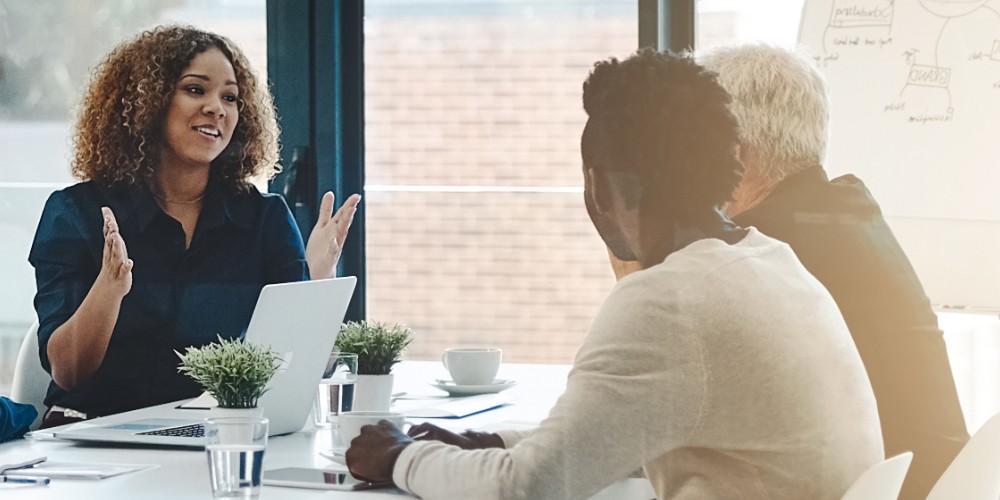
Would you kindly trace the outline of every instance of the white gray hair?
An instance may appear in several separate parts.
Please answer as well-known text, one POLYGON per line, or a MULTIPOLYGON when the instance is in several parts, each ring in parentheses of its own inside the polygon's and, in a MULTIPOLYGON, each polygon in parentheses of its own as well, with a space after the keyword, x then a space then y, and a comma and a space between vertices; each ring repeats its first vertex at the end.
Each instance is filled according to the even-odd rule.
POLYGON ((801 50, 793 51, 762 43, 742 43, 698 51, 696 58, 699 63, 717 75, 718 82, 732 97, 730 108, 740 127, 740 141, 762 164, 755 166, 764 170, 755 174, 775 181, 804 168, 822 163, 826 153, 829 118, 828 88, 811 57, 801 50))

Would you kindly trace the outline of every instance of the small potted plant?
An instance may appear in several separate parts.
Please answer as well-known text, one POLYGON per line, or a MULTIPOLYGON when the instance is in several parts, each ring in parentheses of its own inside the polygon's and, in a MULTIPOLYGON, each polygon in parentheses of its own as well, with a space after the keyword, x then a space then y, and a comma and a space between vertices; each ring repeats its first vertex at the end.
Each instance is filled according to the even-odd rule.
POLYGON ((218 342, 212 343, 200 348, 189 346, 184 354, 177 352, 181 362, 177 370, 195 380, 201 387, 215 398, 218 407, 237 409, 256 408, 258 400, 265 392, 267 384, 279 368, 281 361, 276 352, 267 347, 241 339, 225 339, 220 336, 218 342))
POLYGON ((392 367, 401 360, 401 356, 406 347, 412 342, 412 330, 402 325, 371 321, 352 322, 342 325, 335 344, 336 350, 358 354, 358 378, 356 384, 355 395, 352 409, 356 411, 388 411, 390 406, 393 382, 392 367))

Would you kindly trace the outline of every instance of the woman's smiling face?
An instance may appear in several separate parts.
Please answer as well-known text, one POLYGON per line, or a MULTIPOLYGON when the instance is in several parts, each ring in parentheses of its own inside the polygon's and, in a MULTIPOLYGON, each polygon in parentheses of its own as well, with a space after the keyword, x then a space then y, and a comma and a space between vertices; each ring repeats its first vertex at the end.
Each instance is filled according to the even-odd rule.
POLYGON ((167 113, 164 129, 164 146, 161 153, 161 167, 209 167, 212 161, 218 157, 230 142, 238 121, 238 106, 237 101, 239 90, 233 66, 223 52, 213 47, 195 56, 188 67, 183 70, 176 84, 167 113))

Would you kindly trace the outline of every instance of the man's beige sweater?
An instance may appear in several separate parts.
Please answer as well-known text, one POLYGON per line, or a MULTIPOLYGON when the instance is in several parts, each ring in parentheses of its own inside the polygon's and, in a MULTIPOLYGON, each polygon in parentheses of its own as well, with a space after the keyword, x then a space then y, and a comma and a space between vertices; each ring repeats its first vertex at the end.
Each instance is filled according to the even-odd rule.
POLYGON ((700 240, 668 256, 662 264, 630 275, 618 283, 603 306, 577 356, 564 393, 541 426, 528 434, 502 433, 506 449, 463 450, 437 442, 418 442, 404 449, 394 468, 394 481, 402 488, 426 499, 582 499, 643 466, 660 499, 814 499, 839 498, 863 471, 883 458, 880 427, 871 387, 848 330, 827 291, 801 266, 788 246, 751 229, 746 237, 734 246, 715 239, 700 240))

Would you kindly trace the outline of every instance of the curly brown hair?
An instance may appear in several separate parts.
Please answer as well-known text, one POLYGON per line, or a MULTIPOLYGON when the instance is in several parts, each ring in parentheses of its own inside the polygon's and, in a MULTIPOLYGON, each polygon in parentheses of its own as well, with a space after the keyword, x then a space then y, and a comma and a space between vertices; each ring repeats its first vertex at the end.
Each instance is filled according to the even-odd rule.
POLYGON ((271 179, 280 169, 278 162, 278 127, 272 98, 266 86, 260 84, 247 59, 237 46, 225 37, 186 26, 161 26, 145 32, 115 48, 95 69, 79 108, 74 137, 73 175, 82 180, 92 180, 108 185, 130 185, 151 180, 158 165, 163 139, 164 121, 179 77, 195 56, 212 48, 218 48, 232 64, 239 89, 237 100, 239 120, 229 145, 211 164, 211 175, 229 189, 239 191, 251 189, 251 177, 263 175, 271 179))

